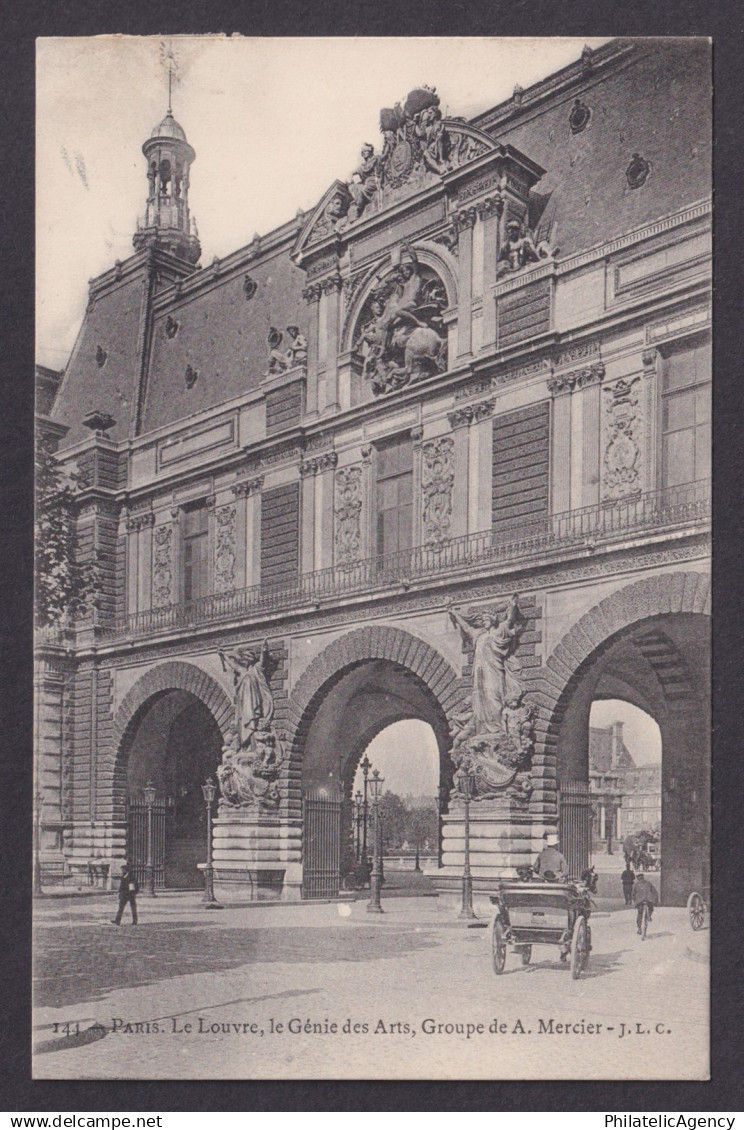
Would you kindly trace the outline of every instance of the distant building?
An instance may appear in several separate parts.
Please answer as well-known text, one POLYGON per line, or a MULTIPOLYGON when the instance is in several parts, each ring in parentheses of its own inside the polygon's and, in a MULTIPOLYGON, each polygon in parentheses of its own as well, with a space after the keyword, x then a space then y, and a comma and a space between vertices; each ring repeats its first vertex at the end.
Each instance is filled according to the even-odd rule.
POLYGON ((593 850, 602 850, 633 832, 661 826, 661 765, 637 766, 623 739, 623 722, 616 721, 606 727, 591 727, 589 748, 590 766, 589 776, 591 793, 594 798, 593 811, 593 850))

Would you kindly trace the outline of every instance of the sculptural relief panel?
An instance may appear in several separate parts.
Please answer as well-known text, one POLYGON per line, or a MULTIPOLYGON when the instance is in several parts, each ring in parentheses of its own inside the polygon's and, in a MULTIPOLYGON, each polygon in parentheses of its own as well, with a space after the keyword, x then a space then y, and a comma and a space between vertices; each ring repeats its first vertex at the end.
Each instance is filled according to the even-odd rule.
POLYGON ((628 378, 622 378, 604 388, 604 426, 602 466, 602 501, 608 501, 629 497, 641 492, 643 480, 644 421, 640 403, 640 376, 628 378))
POLYGON ((171 603, 173 599, 173 570, 172 561, 173 527, 169 525, 163 525, 155 529, 154 538, 153 577, 153 607, 160 607, 171 603))
POLYGON ((360 560, 361 554, 362 469, 359 464, 351 467, 339 469, 336 473, 334 509, 335 523, 335 561, 337 565, 348 565, 360 560))
POLYGON ((454 440, 449 437, 441 437, 423 444, 422 451, 423 537, 425 546, 435 546, 443 544, 450 535, 452 511, 452 494, 454 482, 454 440))
POLYGON ((218 508, 215 513, 216 533, 215 558, 215 592, 228 592, 235 588, 236 542, 236 507, 232 505, 226 505, 218 508))

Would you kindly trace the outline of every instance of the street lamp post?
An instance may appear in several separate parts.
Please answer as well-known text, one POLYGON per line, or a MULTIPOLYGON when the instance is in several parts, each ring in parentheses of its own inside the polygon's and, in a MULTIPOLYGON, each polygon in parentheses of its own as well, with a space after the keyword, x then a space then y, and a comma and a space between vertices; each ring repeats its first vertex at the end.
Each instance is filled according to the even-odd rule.
POLYGON ((214 876, 212 850, 212 808, 216 794, 217 788, 211 776, 202 787, 202 791, 205 803, 206 811, 207 840, 206 847, 206 863, 204 871, 205 881, 204 908, 208 910, 224 908, 216 899, 214 893, 214 876))
POLYGON ((384 780, 380 775, 378 770, 374 770, 370 784, 374 817, 374 844, 373 867, 370 878, 370 898, 366 910, 371 913, 384 913, 380 903, 380 895, 382 880, 382 831, 379 806, 384 780))
POLYGON ((43 797, 40 786, 37 784, 34 799, 35 806, 34 811, 34 859, 33 882, 33 891, 35 895, 40 895, 42 891, 41 862, 41 821, 42 815, 43 797))
POLYGON ((361 790, 357 790, 354 796, 355 824, 355 857, 358 864, 361 860, 361 826, 363 813, 362 804, 362 794, 361 790))
POLYGON ((368 756, 366 754, 360 764, 363 775, 363 830, 362 853, 362 861, 366 864, 368 856, 367 851, 368 817, 368 778, 371 766, 368 756))
POLYGON ((464 829, 465 836, 464 847, 464 860, 462 882, 462 903, 459 918, 463 920, 471 920, 476 918, 473 907, 473 895, 472 878, 470 866, 470 805, 475 789, 475 777, 472 765, 468 762, 461 766, 458 786, 458 790, 463 798, 465 818, 464 829))
POLYGON ((146 828, 146 887, 150 897, 155 898, 153 855, 153 810, 156 794, 156 790, 151 780, 148 780, 147 785, 142 789, 145 801, 147 821, 146 828))

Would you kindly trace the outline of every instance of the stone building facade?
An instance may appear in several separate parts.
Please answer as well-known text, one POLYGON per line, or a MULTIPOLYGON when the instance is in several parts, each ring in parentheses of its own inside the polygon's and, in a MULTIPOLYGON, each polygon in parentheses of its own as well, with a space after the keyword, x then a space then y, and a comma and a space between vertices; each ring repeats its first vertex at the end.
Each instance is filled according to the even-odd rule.
POLYGON ((625 698, 658 720, 663 751, 665 855, 662 898, 680 902, 702 879, 708 823, 709 729, 710 55, 706 42, 614 41, 469 122, 443 118, 437 94, 422 87, 381 115, 382 147, 366 147, 351 182, 334 181, 315 209, 202 268, 187 198, 196 156, 170 110, 143 146, 146 215, 134 234, 134 254, 92 282, 85 320, 63 376, 42 372, 39 424, 52 438, 63 466, 78 471, 80 551, 102 569, 102 594, 91 616, 38 633, 36 777, 42 789, 42 855, 82 874, 93 860, 117 864, 133 851, 132 806, 151 779, 164 812, 158 883, 191 883, 205 855, 202 780, 218 773, 222 789, 213 842, 220 897, 311 895, 310 872, 342 869, 354 772, 369 741, 392 721, 415 717, 432 724, 440 750, 444 886, 458 883, 463 861, 463 769, 474 775, 470 855, 477 888, 534 856, 545 830, 558 824, 573 865, 580 866, 589 848, 589 710, 595 697, 625 698), (311 801, 328 802, 330 842, 311 823, 311 801))

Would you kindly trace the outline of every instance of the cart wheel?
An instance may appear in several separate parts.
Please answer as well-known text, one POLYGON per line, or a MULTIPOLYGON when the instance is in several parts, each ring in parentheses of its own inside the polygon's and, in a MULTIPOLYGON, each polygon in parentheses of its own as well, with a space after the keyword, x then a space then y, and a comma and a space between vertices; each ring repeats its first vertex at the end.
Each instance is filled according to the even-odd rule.
POLYGON ((498 975, 502 974, 504 969, 506 957, 506 943, 504 937, 504 932, 502 924, 497 916, 493 922, 491 939, 492 961, 494 973, 498 975))
POLYGON ((697 892, 693 892, 689 897, 687 903, 687 908, 689 915, 691 927, 693 931, 697 931, 701 929, 704 923, 705 911, 705 903, 701 895, 697 892))
POLYGON ((530 963, 531 959, 531 953, 532 949, 531 945, 529 945, 524 947, 521 951, 521 955, 522 965, 526 966, 530 963))
POLYGON ((581 914, 574 924, 571 943, 571 972, 573 979, 578 979, 588 963, 589 954, 586 921, 581 914))

